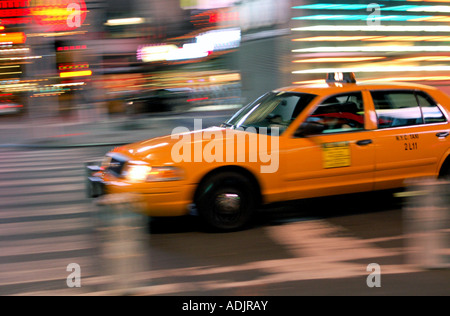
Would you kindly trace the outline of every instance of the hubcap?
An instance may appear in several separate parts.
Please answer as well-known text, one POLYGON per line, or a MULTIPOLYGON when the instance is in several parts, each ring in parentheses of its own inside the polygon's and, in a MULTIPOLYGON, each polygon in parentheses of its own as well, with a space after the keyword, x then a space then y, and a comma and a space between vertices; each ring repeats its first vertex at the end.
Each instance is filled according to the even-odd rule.
POLYGON ((216 197, 215 203, 220 213, 227 214, 231 214, 235 213, 239 211, 240 207, 241 200, 239 195, 238 194, 230 193, 222 193, 216 197))

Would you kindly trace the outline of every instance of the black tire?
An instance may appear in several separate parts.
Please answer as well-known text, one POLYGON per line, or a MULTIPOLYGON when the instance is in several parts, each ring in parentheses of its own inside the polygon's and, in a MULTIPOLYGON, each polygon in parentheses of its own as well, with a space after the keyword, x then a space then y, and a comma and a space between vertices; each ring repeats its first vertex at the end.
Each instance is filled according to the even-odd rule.
POLYGON ((226 231, 233 231, 243 229, 249 222, 257 206, 257 192, 252 183, 247 177, 235 172, 224 172, 212 176, 201 185, 196 201, 198 213, 202 222, 209 230, 225 232, 226 231))
POLYGON ((172 113, 173 114, 181 114, 186 112, 190 110, 191 106, 190 105, 185 99, 180 98, 176 98, 174 99, 170 99, 166 100, 168 109, 168 111, 172 113))
POLYGON ((450 179, 450 159, 449 161, 447 157, 447 159, 442 166, 439 174, 438 179, 446 181, 449 181, 450 179))

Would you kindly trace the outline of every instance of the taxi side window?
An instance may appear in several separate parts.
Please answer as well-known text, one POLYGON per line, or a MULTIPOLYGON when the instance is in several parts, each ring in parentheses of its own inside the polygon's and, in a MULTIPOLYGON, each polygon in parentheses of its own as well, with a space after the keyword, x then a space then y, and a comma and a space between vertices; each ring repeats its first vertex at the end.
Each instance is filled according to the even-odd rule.
POLYGON ((385 128, 417 125, 427 123, 440 122, 445 121, 445 118, 440 110, 432 99, 424 93, 412 91, 371 91, 372 96, 378 120, 378 128, 385 128))
POLYGON ((356 93, 351 93, 336 95, 328 98, 321 103, 307 119, 306 122, 313 122, 323 126, 322 134, 353 131, 358 130, 364 130, 364 110, 361 92, 354 92, 356 93))
POLYGON ((446 119, 444 115, 433 99, 425 93, 421 92, 417 92, 416 94, 420 107, 421 107, 424 121, 424 123, 435 123, 446 122, 446 119))

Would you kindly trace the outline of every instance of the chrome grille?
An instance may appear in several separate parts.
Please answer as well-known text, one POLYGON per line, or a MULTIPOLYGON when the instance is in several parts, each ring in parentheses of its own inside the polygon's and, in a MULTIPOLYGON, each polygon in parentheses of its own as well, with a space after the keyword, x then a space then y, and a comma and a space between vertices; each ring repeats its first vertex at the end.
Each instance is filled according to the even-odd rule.
POLYGON ((118 155, 112 155, 109 163, 106 169, 109 172, 115 175, 116 176, 121 176, 123 169, 127 160, 123 157, 118 155))

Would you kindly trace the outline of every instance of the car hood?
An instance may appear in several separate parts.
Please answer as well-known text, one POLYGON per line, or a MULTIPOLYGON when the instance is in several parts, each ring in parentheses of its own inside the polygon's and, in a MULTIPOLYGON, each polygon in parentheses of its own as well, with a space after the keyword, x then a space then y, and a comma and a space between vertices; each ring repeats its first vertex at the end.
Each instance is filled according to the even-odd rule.
MULTIPOLYGON (((126 156, 133 160, 146 161, 144 162, 163 164, 172 164, 178 162, 179 158, 173 156, 180 154, 180 147, 189 145, 193 158, 194 151, 201 148, 202 152, 208 150, 204 147, 208 144, 208 149, 213 147, 220 148, 225 152, 226 148, 227 140, 232 141, 238 139, 236 136, 240 135, 240 139, 245 139, 246 144, 253 141, 258 141, 260 135, 255 133, 218 127, 214 127, 205 129, 183 133, 173 134, 154 138, 126 145, 115 149, 114 151, 126 156), (251 137, 247 136, 244 138, 243 135, 252 135, 251 137)), ((236 148, 238 142, 234 141, 234 147, 236 148)), ((189 160, 194 162, 194 159, 189 160)))

